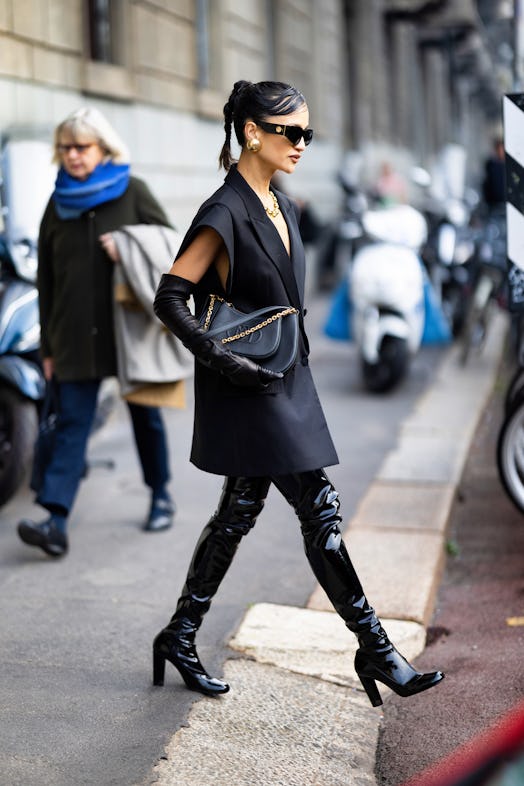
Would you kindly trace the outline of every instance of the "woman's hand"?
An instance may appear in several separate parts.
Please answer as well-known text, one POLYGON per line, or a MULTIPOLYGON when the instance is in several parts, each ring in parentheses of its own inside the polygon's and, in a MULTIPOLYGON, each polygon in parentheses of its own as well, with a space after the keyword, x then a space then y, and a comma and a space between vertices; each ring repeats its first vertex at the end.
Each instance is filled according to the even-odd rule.
POLYGON ((203 364, 226 375, 234 385, 262 389, 272 382, 283 377, 282 373, 274 372, 259 365, 252 360, 228 350, 220 342, 210 338, 190 311, 186 303, 196 287, 192 282, 177 275, 163 274, 157 289, 154 302, 154 310, 156 315, 170 331, 174 333, 195 356, 203 364))
POLYGON ((44 376, 47 381, 50 381, 54 375, 55 369, 54 359, 51 357, 47 357, 42 359, 43 370, 44 376))
POLYGON ((105 233, 99 236, 99 241, 102 247, 110 259, 115 263, 117 263, 121 261, 120 255, 116 244, 111 233, 105 233))
MULTIPOLYGON (((225 376, 227 376, 232 383, 240 387, 250 387, 258 389, 262 389, 284 376, 281 372, 276 372, 266 368, 254 362, 248 358, 226 350, 225 354, 228 358, 228 363, 224 360, 220 359, 223 368, 220 369, 225 376)), ((218 342, 213 342, 219 351, 223 351, 218 342)))

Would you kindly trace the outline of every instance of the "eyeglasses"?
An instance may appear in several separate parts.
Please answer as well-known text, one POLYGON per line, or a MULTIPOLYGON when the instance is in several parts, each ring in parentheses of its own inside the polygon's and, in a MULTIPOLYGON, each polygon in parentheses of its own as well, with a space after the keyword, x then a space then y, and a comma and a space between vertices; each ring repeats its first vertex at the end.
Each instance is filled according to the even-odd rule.
POLYGON ((303 129, 302 127, 295 125, 289 125, 289 126, 259 121, 257 125, 265 131, 273 134, 285 136, 293 145, 297 145, 302 137, 306 146, 308 146, 312 140, 314 134, 313 129, 309 128, 303 129))
POLYGON ((97 143, 89 143, 87 144, 57 144, 57 150, 60 154, 64 154, 69 153, 72 149, 81 154, 85 152, 97 143))

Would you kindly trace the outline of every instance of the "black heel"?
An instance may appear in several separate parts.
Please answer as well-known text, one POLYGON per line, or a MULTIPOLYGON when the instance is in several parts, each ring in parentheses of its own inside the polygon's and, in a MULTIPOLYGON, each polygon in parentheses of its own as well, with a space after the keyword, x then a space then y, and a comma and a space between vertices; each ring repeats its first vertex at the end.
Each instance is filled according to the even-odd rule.
POLYGON ((165 658, 163 654, 153 649, 153 686, 164 686, 165 670, 165 658))
POLYGON ((444 674, 440 671, 425 673, 419 673, 396 649, 383 631, 381 645, 374 648, 372 646, 362 647, 357 651, 355 658, 355 670, 373 706, 379 706, 382 702, 375 681, 380 682, 402 697, 408 697, 424 691, 438 684, 444 678, 444 674))
POLYGON ((359 674, 359 678, 366 693, 373 707, 377 707, 383 704, 379 691, 376 684, 374 680, 370 678, 364 677, 359 674))
POLYGON ((165 661, 168 660, 177 670, 189 689, 211 696, 229 691, 229 685, 223 681, 212 677, 207 673, 200 661, 193 641, 176 634, 172 629, 166 628, 158 634, 153 645, 153 680, 155 685, 164 685, 164 679, 165 661))

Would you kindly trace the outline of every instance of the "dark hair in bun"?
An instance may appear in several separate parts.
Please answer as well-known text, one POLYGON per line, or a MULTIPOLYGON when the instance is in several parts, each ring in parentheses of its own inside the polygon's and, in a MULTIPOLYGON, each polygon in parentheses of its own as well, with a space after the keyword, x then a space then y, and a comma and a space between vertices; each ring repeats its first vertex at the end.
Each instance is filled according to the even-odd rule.
POLYGON ((235 83, 228 100, 223 109, 224 117, 225 141, 219 156, 219 163, 227 172, 234 161, 231 154, 231 129, 234 128, 236 138, 240 146, 244 146, 244 126, 247 120, 262 121, 271 116, 281 116, 290 114, 302 108, 306 102, 301 92, 294 87, 285 83, 273 81, 264 81, 256 83, 240 80, 235 83))

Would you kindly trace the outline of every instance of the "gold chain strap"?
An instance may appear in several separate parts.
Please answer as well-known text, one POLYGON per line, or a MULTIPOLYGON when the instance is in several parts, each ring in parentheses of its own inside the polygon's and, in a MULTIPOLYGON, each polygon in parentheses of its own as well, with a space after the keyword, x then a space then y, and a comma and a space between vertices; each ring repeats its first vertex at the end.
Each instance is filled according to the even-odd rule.
MULTIPOLYGON (((210 300, 203 328, 206 332, 208 330, 215 303, 217 300, 221 302, 227 302, 223 298, 214 294, 210 294, 210 300)), ((229 302, 227 305, 232 306, 229 302)))
MULTIPOLYGON (((221 339, 221 344, 229 343, 247 336, 265 327, 278 319, 290 314, 298 313, 297 309, 293 307, 289 307, 275 314, 258 324, 234 335, 221 339)), ((204 330, 208 330, 214 307, 215 301, 225 302, 232 307, 232 304, 228 303, 222 297, 215 295, 210 295, 210 303, 206 314, 206 318, 204 324, 204 330)))

